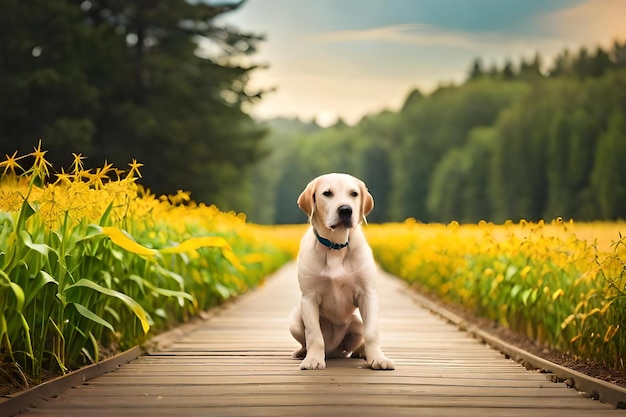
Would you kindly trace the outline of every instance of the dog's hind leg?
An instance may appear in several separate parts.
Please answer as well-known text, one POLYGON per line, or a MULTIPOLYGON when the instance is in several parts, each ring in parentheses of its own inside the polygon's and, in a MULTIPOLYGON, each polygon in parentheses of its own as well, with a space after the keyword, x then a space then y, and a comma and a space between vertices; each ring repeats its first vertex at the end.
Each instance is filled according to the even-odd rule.
POLYGON ((290 332, 293 337, 297 341, 301 344, 301 348, 293 352, 292 355, 293 358, 301 359, 306 356, 306 343, 304 323, 301 314, 300 307, 295 307, 292 312, 289 319, 290 323, 290 332))

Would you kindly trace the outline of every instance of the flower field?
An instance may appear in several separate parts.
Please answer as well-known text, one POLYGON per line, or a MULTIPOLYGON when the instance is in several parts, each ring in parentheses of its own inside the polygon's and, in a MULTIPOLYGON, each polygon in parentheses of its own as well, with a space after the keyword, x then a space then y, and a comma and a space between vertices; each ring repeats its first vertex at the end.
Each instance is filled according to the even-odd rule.
POLYGON ((594 223, 576 224, 558 219, 549 224, 522 222, 515 224, 495 225, 482 222, 478 225, 440 224, 419 224, 410 220, 400 224, 370 225, 365 230, 378 261, 384 269, 415 285, 419 289, 493 320, 538 342, 585 359, 590 359, 623 370, 625 366, 626 348, 626 243, 619 230, 626 230, 626 224, 594 223))
POLYGON ((14 154, 1 163, 2 175, 0 183, 0 378, 26 384, 27 380, 39 381, 45 374, 62 372, 99 360, 104 349, 123 349, 141 342, 151 335, 256 285, 269 273, 290 259, 290 254, 273 243, 273 235, 246 223, 244 216, 221 212, 216 207, 194 204, 186 192, 157 198, 136 183, 141 165, 133 160, 127 173, 106 163, 94 172, 84 169, 82 155, 74 155, 74 163, 69 172, 52 174, 40 146, 33 153, 19 157, 14 154))
MULTIPOLYGON (((25 156, 11 155, 0 164, 0 378, 24 383, 100 360, 105 352, 128 348, 169 327, 261 283, 265 276, 295 256, 306 225, 263 226, 246 223, 244 216, 193 202, 187 192, 158 197, 138 185, 141 164, 133 160, 125 172, 106 163, 95 171, 84 169, 82 156, 74 154, 74 163, 67 172, 53 173, 40 147, 25 156)), ((624 370, 626 351, 626 240, 622 239, 623 223, 575 223, 558 220, 553 222, 461 225, 421 224, 411 220, 401 223, 364 226, 367 237, 381 266, 419 289, 484 316, 551 347, 624 370)))

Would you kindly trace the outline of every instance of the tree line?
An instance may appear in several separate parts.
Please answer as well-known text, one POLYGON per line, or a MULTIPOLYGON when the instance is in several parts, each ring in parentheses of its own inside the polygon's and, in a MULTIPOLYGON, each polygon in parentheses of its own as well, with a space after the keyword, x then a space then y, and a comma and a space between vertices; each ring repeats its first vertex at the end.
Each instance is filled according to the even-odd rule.
POLYGON ((336 126, 324 129, 295 120, 277 120, 266 123, 270 130, 268 145, 273 153, 258 166, 249 182, 252 197, 247 212, 252 220, 264 223, 300 223, 304 218, 295 205, 295 197, 311 178, 324 172, 337 171, 351 173, 365 180, 375 198, 376 206, 369 221, 399 221, 409 217, 425 222, 462 222, 553 219, 559 216, 579 220, 613 220, 626 218, 626 45, 616 41, 610 49, 598 48, 590 53, 585 47, 575 53, 564 51, 544 70, 539 53, 530 61, 521 60, 518 66, 508 61, 501 67, 484 68, 479 58, 470 64, 466 82, 460 85, 443 85, 427 97, 416 90, 409 93, 402 109, 368 116, 351 128, 340 121, 336 126))

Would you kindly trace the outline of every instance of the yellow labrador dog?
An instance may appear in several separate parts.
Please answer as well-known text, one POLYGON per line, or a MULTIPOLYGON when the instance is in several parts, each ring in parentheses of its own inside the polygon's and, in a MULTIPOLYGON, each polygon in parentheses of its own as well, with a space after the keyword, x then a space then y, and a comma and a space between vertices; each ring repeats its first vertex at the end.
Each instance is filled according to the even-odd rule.
POLYGON ((376 267, 371 250, 360 227, 361 223, 373 208, 373 198, 362 181, 350 175, 333 173, 320 176, 309 183, 298 199, 297 204, 310 218, 311 226, 301 240, 298 262, 298 278, 302 296, 300 305, 293 310, 290 319, 290 333, 303 346, 292 356, 303 359, 299 368, 304 370, 325 369, 327 358, 364 356, 371 369, 394 370, 394 364, 381 350, 377 328, 378 302, 375 287, 376 267))

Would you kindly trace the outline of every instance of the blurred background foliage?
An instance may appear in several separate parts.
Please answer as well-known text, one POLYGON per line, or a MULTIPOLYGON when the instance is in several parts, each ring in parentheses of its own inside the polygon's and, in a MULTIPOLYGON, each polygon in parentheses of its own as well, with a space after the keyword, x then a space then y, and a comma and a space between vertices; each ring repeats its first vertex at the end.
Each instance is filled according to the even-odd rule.
POLYGON ((575 53, 564 50, 549 68, 544 68, 538 55, 531 62, 505 63, 502 68, 483 68, 479 58, 470 64, 467 79, 462 85, 442 85, 427 97, 416 90, 409 93, 402 109, 396 112, 387 111, 365 117, 352 128, 339 121, 336 126, 324 129, 294 120, 276 120, 265 123, 270 130, 269 146, 276 151, 257 166, 253 181, 262 193, 255 197, 255 205, 247 212, 253 221, 272 223, 290 223, 303 220, 294 203, 294 196, 313 176, 330 171, 345 171, 362 178, 368 184, 377 204, 369 219, 373 222, 398 221, 411 217, 423 222, 463 222, 552 219, 560 216, 581 221, 625 219, 626 212, 626 43, 615 42, 610 51, 599 48, 591 53, 584 48, 575 53))
POLYGON ((45 157, 56 167, 69 167, 72 152, 89 155, 88 166, 100 166, 105 159, 121 168, 134 157, 144 165, 145 184, 156 194, 174 193, 179 189, 191 191, 196 200, 225 204, 233 200, 231 194, 240 184, 245 169, 262 155, 260 143, 265 131, 242 111, 242 107, 261 96, 261 92, 251 92, 246 89, 247 78, 256 65, 242 65, 245 56, 253 53, 262 37, 211 24, 215 17, 238 7, 239 3, 216 5, 180 0, 53 0, 0 0, 0 150, 4 153, 29 153, 41 138, 48 153, 45 157))
POLYGON ((457 220, 461 222, 550 219, 559 216, 581 220, 626 219, 626 43, 615 42, 610 49, 563 51, 551 64, 543 64, 541 55, 486 69, 479 58, 469 64, 467 81, 460 85, 442 85, 429 95, 409 90, 403 109, 368 115, 353 127, 341 122, 327 128, 297 120, 254 121, 246 112, 266 92, 249 90, 249 74, 262 66, 254 63, 254 53, 263 36, 216 24, 215 17, 241 6, 242 2, 206 3, 177 0, 31 0, 0 0, 0 153, 29 153, 41 138, 54 167, 68 167, 70 151, 91 156, 86 166, 101 166, 103 159, 122 167, 134 157, 144 165, 142 183, 158 194, 174 194, 178 189, 189 190, 195 200, 246 213, 250 221, 261 223, 300 223, 306 220, 295 204, 295 198, 312 177, 328 171, 348 172, 365 180, 377 203, 370 222, 397 221, 410 217, 424 222, 457 220))

